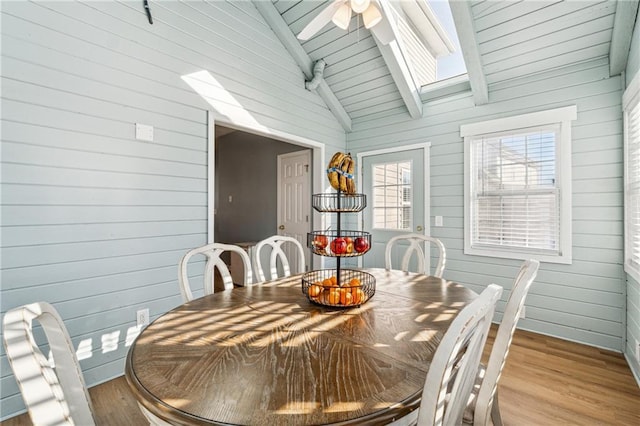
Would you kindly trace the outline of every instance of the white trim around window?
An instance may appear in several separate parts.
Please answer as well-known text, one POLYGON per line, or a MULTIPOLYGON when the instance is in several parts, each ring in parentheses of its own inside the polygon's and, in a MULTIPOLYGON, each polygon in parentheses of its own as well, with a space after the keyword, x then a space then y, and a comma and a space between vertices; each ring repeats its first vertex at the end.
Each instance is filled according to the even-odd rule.
POLYGON ((622 98, 624 130, 624 202, 625 208, 624 219, 625 238, 624 269, 631 277, 640 283, 640 72, 637 72, 625 91, 622 98))
POLYGON ((517 259, 535 258, 541 261, 568 264, 572 263, 571 192, 571 122, 577 118, 577 107, 573 105, 549 110, 481 122, 462 125, 459 132, 464 139, 464 254, 517 259))

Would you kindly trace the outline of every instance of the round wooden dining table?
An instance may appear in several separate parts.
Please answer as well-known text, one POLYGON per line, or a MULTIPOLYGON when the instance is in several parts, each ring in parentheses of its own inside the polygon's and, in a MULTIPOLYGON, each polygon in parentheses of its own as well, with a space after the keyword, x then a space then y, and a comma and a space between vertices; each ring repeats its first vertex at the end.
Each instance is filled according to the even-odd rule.
POLYGON ((154 415, 172 424, 185 425, 268 425, 385 424, 402 417, 418 408, 430 361, 446 329, 460 310, 478 295, 457 283, 430 276, 386 269, 365 269, 376 278, 376 292, 370 300, 358 307, 338 309, 313 304, 301 291, 301 274, 248 287, 241 287, 208 295, 181 305, 158 318, 141 332, 129 350, 125 371, 127 381, 139 403, 154 415))

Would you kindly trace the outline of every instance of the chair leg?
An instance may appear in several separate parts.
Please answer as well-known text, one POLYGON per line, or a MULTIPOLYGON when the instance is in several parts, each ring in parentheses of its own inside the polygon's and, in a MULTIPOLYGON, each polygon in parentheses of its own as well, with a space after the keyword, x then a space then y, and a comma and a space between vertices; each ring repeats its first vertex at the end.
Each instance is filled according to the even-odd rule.
POLYGON ((498 391, 496 388, 496 393, 495 393, 493 402, 491 410, 491 415, 492 421, 494 426, 503 426, 503 424, 499 408, 498 395, 498 391))

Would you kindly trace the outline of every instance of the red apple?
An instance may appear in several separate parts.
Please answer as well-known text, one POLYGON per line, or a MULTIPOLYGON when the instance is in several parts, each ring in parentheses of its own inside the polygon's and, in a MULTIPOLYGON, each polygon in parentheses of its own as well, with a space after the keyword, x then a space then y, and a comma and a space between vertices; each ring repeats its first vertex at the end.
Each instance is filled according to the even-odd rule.
POLYGON ((362 237, 359 237, 355 239, 354 243, 354 247, 356 252, 361 253, 366 252, 369 248, 369 244, 366 238, 362 237))
POLYGON ((347 244, 344 238, 340 237, 338 237, 331 241, 330 248, 333 253, 337 255, 340 255, 345 253, 347 249, 347 244))
POLYGON ((325 249, 325 248, 328 244, 328 238, 324 235, 320 234, 315 236, 312 244, 315 250, 319 250, 320 251, 325 249))

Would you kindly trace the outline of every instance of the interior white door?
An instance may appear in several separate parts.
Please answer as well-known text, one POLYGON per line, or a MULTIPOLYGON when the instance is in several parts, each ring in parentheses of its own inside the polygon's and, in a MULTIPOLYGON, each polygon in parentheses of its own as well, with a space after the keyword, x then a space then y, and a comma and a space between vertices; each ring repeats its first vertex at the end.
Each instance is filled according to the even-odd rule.
MULTIPOLYGON (((311 175, 310 171, 311 159, 311 149, 278 155, 278 227, 277 234, 296 238, 305 249, 305 270, 309 269, 311 253, 307 247, 307 233, 311 231, 311 175)), ((284 250, 292 269, 292 273, 301 272, 295 270, 298 260, 298 253, 285 245, 284 250)))
MULTIPOLYGON (((379 152, 365 153, 360 154, 362 178, 362 188, 367 197, 367 205, 362 214, 363 230, 371 233, 371 250, 363 256, 363 267, 385 267, 384 253, 387 241, 394 236, 404 233, 416 233, 429 234, 428 210, 428 163, 428 145, 421 145, 411 149, 401 148, 379 152)), ((398 266, 399 250, 393 250, 392 255, 393 264, 398 266)))

